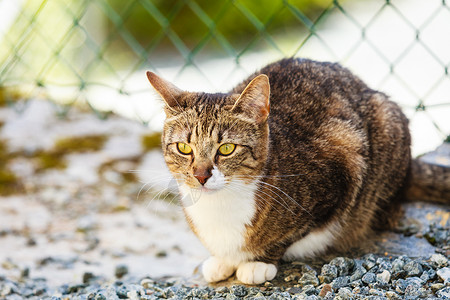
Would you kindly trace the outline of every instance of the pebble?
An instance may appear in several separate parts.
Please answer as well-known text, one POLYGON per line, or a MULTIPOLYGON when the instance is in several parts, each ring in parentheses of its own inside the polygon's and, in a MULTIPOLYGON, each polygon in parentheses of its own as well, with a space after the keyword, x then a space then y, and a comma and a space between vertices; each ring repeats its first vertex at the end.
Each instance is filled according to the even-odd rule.
POLYGON ((241 297, 247 295, 247 292, 245 287, 241 285, 235 285, 230 288, 230 292, 236 296, 241 297))
POLYGON ((329 264, 332 265, 336 266, 338 272, 338 276, 345 276, 350 274, 353 269, 354 265, 355 265, 354 260, 349 258, 343 257, 337 257, 333 259, 332 259, 329 264))
POLYGON ((392 268, 392 264, 389 260, 388 258, 381 257, 377 259, 377 264, 379 268, 379 270, 391 270, 392 268))
POLYGON ((310 273, 304 273, 300 279, 299 278, 298 283, 302 286, 310 285, 317 286, 319 285, 319 280, 314 274, 310 273))
POLYGON ((319 297, 324 297, 328 294, 327 293, 332 291, 332 286, 329 284, 324 284, 322 288, 319 293, 319 297))
POLYGON ((436 274, 441 281, 446 282, 450 281, 450 269, 449 267, 445 267, 440 269, 436 272, 436 274))
POLYGON ((432 254, 430 258, 430 262, 433 267, 438 268, 447 266, 448 262, 448 260, 444 255, 440 254, 432 254))
POLYGON ((396 258, 392 263, 392 271, 395 273, 402 271, 403 271, 405 263, 403 259, 401 258, 396 258))
POLYGON ((445 286, 443 283, 437 283, 430 285, 430 287, 433 292, 435 292, 441 289, 445 286))
POLYGON ((343 287, 347 287, 349 284, 349 276, 344 276, 342 277, 338 277, 332 281, 331 285, 333 289, 334 290, 338 290, 343 287))
POLYGON ((127 274, 128 274, 128 267, 126 265, 120 264, 121 265, 117 265, 115 269, 115 276, 120 279, 121 278, 127 274))
POLYGON ((326 264, 322 266, 321 273, 318 277, 320 281, 320 283, 329 283, 333 280, 338 276, 338 270, 336 266, 330 264, 326 264))
POLYGON ((423 269, 420 263, 416 261, 412 261, 405 264, 403 269, 407 272, 407 276, 418 276, 422 274, 423 270, 423 269))
POLYGON ((397 292, 392 291, 387 291, 385 294, 388 299, 393 300, 398 300, 402 298, 396 293, 397 292))
POLYGON ((364 276, 363 275, 367 273, 367 270, 362 266, 356 266, 354 271, 352 275, 350 277, 350 281, 352 282, 360 279, 364 276))
POLYGON ((383 285, 387 285, 389 283, 391 276, 390 272, 386 270, 383 270, 382 272, 376 275, 377 282, 381 283, 383 285))
POLYGON ((376 280, 376 276, 375 274, 371 272, 367 272, 362 278, 362 282, 364 282, 366 284, 374 283, 376 280))
POLYGON ((346 300, 353 299, 353 294, 351 290, 348 288, 344 287, 339 289, 338 294, 339 299, 346 300))
POLYGON ((437 291, 436 294, 438 296, 442 299, 450 299, 450 286, 448 287, 446 287, 437 291))
POLYGON ((371 269, 375 266, 376 266, 376 261, 377 259, 374 254, 369 254, 364 257, 363 265, 366 269, 366 270, 370 270, 371 269))

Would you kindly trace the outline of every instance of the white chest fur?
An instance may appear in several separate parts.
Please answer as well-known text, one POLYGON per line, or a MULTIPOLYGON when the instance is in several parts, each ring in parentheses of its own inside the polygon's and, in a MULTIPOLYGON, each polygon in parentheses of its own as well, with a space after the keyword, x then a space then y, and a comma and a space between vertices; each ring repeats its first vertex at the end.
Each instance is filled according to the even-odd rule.
POLYGON ((246 225, 250 224, 255 212, 255 208, 254 193, 256 189, 256 184, 245 184, 240 181, 232 181, 223 188, 213 193, 193 193, 187 186, 182 186, 180 189, 182 193, 186 212, 191 219, 201 240, 211 253, 213 255, 226 261, 231 265, 236 265, 243 261, 247 261, 253 258, 251 254, 242 250, 245 240, 246 225))

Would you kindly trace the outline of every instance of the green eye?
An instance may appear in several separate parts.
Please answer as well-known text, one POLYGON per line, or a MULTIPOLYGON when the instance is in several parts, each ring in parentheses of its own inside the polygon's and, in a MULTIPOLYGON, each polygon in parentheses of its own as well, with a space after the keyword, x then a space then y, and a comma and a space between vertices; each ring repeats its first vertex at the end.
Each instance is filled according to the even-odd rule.
POLYGON ((179 142, 178 144, 177 142, 177 147, 178 151, 182 154, 187 155, 192 153, 192 148, 187 144, 179 142))
POLYGON ((232 154, 236 147, 236 145, 235 144, 227 143, 222 145, 221 145, 218 150, 220 155, 226 156, 232 154))

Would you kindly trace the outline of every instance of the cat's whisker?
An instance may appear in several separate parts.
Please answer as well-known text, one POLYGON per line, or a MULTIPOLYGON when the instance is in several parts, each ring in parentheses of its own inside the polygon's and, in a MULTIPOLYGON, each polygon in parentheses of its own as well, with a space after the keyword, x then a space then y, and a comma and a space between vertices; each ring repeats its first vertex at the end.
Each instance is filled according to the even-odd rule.
POLYGON ((271 184, 261 181, 258 183, 264 184, 264 185, 275 189, 279 191, 285 195, 288 199, 292 201, 292 203, 298 206, 302 209, 308 214, 312 217, 313 217, 311 213, 307 210, 300 204, 294 199, 280 188, 271 184))
MULTIPOLYGON (((255 198, 261 200, 260 202, 263 203, 267 204, 277 211, 279 213, 281 212, 270 202, 261 195, 257 193, 254 194, 255 198)), ((239 186, 233 186, 235 187, 228 186, 227 188, 231 190, 237 194, 238 196, 244 190, 246 189, 244 188, 239 188, 239 186)), ((265 208, 257 201, 255 201, 255 204, 258 209, 262 211, 265 208)), ((276 202, 280 203, 281 205, 289 210, 291 210, 289 208, 284 206, 277 200, 271 196, 267 194, 265 195, 267 195, 276 202)))
MULTIPOLYGON (((307 213, 312 217, 311 213, 308 211, 301 205, 296 201, 289 195, 285 192, 279 188, 271 184, 267 183, 263 181, 259 181, 258 183, 261 183, 265 188, 270 189, 274 189, 280 192, 286 196, 292 203, 299 207, 307 213)), ((271 190, 271 192, 278 196, 285 204, 286 206, 283 207, 288 208, 289 208, 289 205, 284 201, 284 197, 283 197, 279 194, 273 190, 271 190)))
POLYGON ((278 178, 282 180, 284 180, 284 178, 289 178, 309 175, 306 173, 301 173, 299 174, 292 174, 274 175, 236 175, 232 176, 235 178, 244 179, 249 179, 249 178, 253 179, 272 178, 278 178))
MULTIPOLYGON (((224 190, 232 192, 232 193, 237 195, 239 197, 243 192, 247 190, 247 188, 243 185, 245 184, 240 185, 235 183, 234 185, 229 185, 229 184, 224 187, 224 190)), ((263 209, 263 207, 259 206, 258 202, 255 202, 255 204, 259 209, 263 209)), ((255 194, 256 197, 259 196, 255 194)))
POLYGON ((170 184, 174 179, 172 176, 168 175, 161 175, 161 176, 154 178, 148 182, 144 183, 142 187, 140 189, 137 195, 137 198, 135 199, 139 200, 139 198, 143 190, 145 189, 145 193, 149 193, 149 191, 155 187, 155 186, 160 185, 165 182, 167 183, 167 187, 162 190, 165 191, 169 189, 170 188, 170 184))
MULTIPOLYGON (((271 199, 278 203, 286 209, 290 211, 290 212, 294 214, 294 213, 289 206, 288 203, 285 202, 282 196, 272 190, 271 191, 268 187, 262 186, 258 188, 258 192, 259 191, 267 196, 271 199), (273 196, 262 190, 264 188, 269 189, 272 193, 276 195, 282 202, 281 202, 278 200, 273 196)), ((229 184, 232 180, 231 178, 227 180, 227 188, 229 188, 232 186, 229 184)), ((271 203, 267 201, 262 201, 269 203, 271 206, 272 204, 271 203)), ((264 200, 265 199, 261 197, 261 199, 262 199, 264 200)), ((244 185, 245 185, 245 183, 241 183, 244 185)), ((294 203, 297 205, 298 205, 298 203, 294 203)), ((258 193, 254 194, 257 195, 257 194, 258 193)), ((235 184, 236 186, 236 181, 235 184)))
MULTIPOLYGON (((296 215, 295 214, 282 197, 278 194, 269 189, 269 190, 277 196, 280 200, 273 196, 268 193, 264 192, 263 189, 268 187, 266 187, 263 186, 258 188, 258 192, 260 192, 267 196, 271 199, 273 200, 289 211, 291 213, 294 215, 296 215)), ((265 202, 270 203, 270 201, 268 201, 261 196, 261 199, 265 200, 265 202)))

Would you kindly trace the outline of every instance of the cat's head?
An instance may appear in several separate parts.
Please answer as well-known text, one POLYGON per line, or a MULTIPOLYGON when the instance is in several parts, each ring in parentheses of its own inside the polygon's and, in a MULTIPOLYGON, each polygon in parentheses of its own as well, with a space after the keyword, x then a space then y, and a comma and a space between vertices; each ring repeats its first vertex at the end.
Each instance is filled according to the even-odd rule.
POLYGON ((147 72, 149 81, 165 102, 164 108, 166 116, 162 138, 162 146, 165 159, 168 167, 180 185, 193 189, 197 189, 211 193, 226 188, 231 182, 236 181, 247 184, 255 181, 258 175, 261 175, 267 159, 269 138, 268 118, 270 107, 269 101, 270 89, 267 75, 259 75, 248 84, 241 94, 219 94, 197 93, 182 91, 174 85, 151 72, 147 72))

